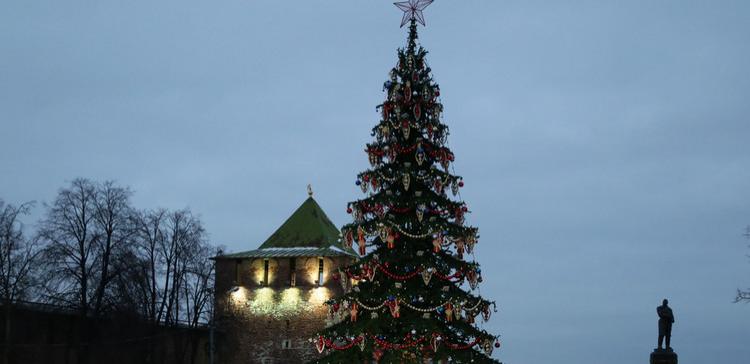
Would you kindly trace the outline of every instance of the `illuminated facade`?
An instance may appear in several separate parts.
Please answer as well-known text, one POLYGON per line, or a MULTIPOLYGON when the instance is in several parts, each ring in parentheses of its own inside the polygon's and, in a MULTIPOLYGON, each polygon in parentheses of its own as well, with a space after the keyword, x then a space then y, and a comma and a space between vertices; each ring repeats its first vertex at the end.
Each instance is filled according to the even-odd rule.
POLYGON ((328 313, 324 302, 333 296, 343 294, 343 284, 351 284, 333 278, 338 274, 338 268, 349 264, 357 257, 352 249, 343 247, 339 232, 314 199, 310 190, 308 199, 262 244, 255 250, 216 256, 216 310, 218 362, 230 364, 239 363, 302 363, 314 358, 318 354, 308 340, 316 331, 325 327, 328 313))

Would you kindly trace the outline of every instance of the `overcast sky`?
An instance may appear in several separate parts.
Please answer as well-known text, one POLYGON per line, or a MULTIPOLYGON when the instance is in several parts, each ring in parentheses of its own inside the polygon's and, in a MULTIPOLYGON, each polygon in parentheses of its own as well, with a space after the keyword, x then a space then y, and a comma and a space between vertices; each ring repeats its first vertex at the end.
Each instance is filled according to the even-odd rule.
MULTIPOLYGON (((440 84, 456 170, 467 182, 461 193, 473 212, 468 220, 482 232, 477 258, 484 268, 482 294, 497 301, 502 309, 486 328, 502 335, 504 348, 495 356, 509 364, 587 363, 644 364, 657 339, 656 306, 668 296, 676 316, 672 342, 683 364, 733 362, 750 357, 750 304, 732 304, 736 289, 750 286, 749 242, 742 235, 750 217, 750 2, 709 0, 473 1, 438 0, 425 11, 428 26, 419 30, 436 81, 440 84)), ((254 249, 306 198, 305 185, 312 183, 316 199, 339 227, 349 221, 345 203, 361 196, 354 176, 369 166, 363 148, 378 117, 374 107, 383 100, 382 84, 396 60, 396 48, 405 45, 406 30, 398 27, 402 14, 386 0, 329 1, 7 0, 0 3, 0 197, 9 202, 52 201, 58 189, 76 177, 115 180, 134 189, 134 204, 139 207, 190 208, 202 217, 213 241, 235 251, 254 249)), ((38 206, 29 224, 44 210, 38 206)))

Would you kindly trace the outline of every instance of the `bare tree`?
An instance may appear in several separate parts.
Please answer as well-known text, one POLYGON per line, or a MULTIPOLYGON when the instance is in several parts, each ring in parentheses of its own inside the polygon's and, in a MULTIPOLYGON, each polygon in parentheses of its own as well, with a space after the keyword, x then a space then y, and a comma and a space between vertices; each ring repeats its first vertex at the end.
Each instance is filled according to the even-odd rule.
MULTIPOLYGON (((211 315, 213 282, 214 278, 213 263, 210 259, 214 249, 207 243, 206 234, 201 221, 188 210, 168 211, 164 209, 149 211, 142 211, 133 215, 134 225, 137 229, 136 242, 137 249, 133 254, 127 280, 123 279, 122 285, 127 287, 120 292, 128 292, 133 302, 141 300, 134 304, 149 321, 155 324, 172 326, 182 324, 186 324, 191 327, 207 322, 211 315)), ((191 336, 183 349, 175 351, 177 361, 183 361, 189 352, 194 360, 198 343, 197 337, 191 336)))
POLYGON ((29 291, 33 287, 34 271, 39 250, 37 244, 23 233, 23 225, 19 219, 21 215, 27 215, 33 203, 25 203, 18 206, 7 204, 0 198, 0 294, 4 308, 5 332, 5 342, 3 348, 3 364, 9 363, 12 334, 12 306, 19 300, 28 298, 29 291))
POLYGON ((205 231, 200 220, 188 210, 178 210, 168 214, 166 222, 165 237, 162 241, 159 250, 165 264, 164 287, 166 303, 165 312, 165 320, 167 324, 176 324, 183 320, 184 298, 181 290, 185 282, 194 257, 205 242, 205 231))
POLYGON ((40 222, 39 236, 46 244, 44 255, 47 270, 48 297, 55 303, 77 308, 83 317, 88 315, 91 308, 90 304, 96 284, 97 250, 99 237, 95 229, 96 187, 89 179, 78 179, 73 180, 69 187, 61 189, 53 203, 47 207, 46 217, 40 222))
POLYGON ((93 314, 100 315, 107 300, 108 288, 113 280, 119 273, 120 269, 113 269, 113 259, 119 255, 127 255, 128 246, 126 244, 133 234, 134 229, 130 226, 132 210, 129 200, 132 193, 129 189, 117 186, 113 181, 107 181, 97 185, 94 203, 93 219, 98 238, 97 255, 99 277, 93 299, 93 314))
MULTIPOLYGON (((737 292, 736 299, 735 297, 735 302, 740 302, 744 301, 746 302, 750 302, 750 289, 749 289, 745 291, 738 289, 737 292)), ((745 237, 749 239, 750 239, 750 226, 746 227, 745 237)))
POLYGON ((188 269, 183 284, 183 295, 185 303, 185 320, 189 326, 194 327, 211 319, 213 306, 212 303, 213 298, 214 276, 214 263, 210 258, 217 255, 217 251, 206 244, 201 244, 193 253, 188 264, 188 269))
POLYGON ((48 297, 54 302, 78 309, 82 317, 101 315, 107 307, 113 305, 111 287, 113 281, 119 272, 112 263, 118 255, 127 255, 128 241, 134 233, 130 224, 132 211, 129 200, 131 193, 129 189, 117 186, 114 182, 95 183, 87 179, 78 178, 71 182, 69 187, 61 189, 53 203, 49 205, 45 217, 41 222, 38 235, 46 244, 44 256, 47 267, 48 297))

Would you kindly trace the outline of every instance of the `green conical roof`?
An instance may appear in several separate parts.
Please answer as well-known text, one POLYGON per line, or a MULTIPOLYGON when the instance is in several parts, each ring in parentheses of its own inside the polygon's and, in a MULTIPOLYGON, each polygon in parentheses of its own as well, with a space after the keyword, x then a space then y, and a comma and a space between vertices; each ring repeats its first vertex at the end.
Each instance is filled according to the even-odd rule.
POLYGON ((316 201, 312 197, 308 197, 304 202, 258 249, 277 248, 310 247, 325 248, 332 245, 342 249, 345 249, 339 240, 339 231, 326 215, 316 201))
POLYGON ((345 248, 340 239, 338 230, 314 199, 310 196, 258 249, 235 253, 218 255, 215 259, 273 258, 311 256, 349 256, 358 257, 352 248, 345 248))

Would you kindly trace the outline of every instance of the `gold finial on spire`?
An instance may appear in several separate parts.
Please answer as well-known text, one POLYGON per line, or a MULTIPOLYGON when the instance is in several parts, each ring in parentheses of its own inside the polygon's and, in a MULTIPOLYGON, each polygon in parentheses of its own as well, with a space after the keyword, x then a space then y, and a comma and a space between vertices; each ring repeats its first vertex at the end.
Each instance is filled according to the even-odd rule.
POLYGON ((309 185, 308 183, 307 188, 307 192, 309 197, 312 197, 313 195, 313 191, 310 183, 309 185))

